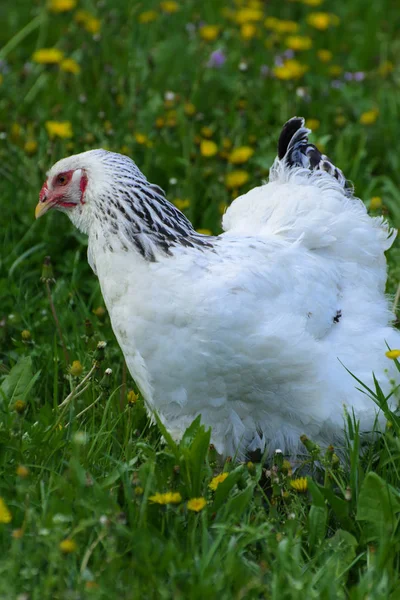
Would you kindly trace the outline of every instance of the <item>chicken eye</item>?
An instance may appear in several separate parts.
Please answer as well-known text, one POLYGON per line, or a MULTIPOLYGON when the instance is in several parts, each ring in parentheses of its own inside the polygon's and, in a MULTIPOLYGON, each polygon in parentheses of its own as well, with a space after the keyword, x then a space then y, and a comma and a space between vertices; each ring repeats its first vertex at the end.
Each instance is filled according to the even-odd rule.
POLYGON ((56 180, 56 184, 59 185, 63 186, 66 185, 68 180, 66 176, 61 174, 61 175, 58 176, 56 180))

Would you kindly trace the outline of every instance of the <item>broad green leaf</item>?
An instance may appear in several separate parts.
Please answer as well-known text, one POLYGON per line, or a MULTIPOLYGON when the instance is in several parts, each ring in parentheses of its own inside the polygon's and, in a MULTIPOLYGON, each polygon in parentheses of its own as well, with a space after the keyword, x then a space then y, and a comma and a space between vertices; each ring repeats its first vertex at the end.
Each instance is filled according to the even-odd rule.
POLYGON ((205 463, 210 442, 211 430, 209 429, 206 431, 204 427, 200 426, 195 437, 192 442, 187 460, 188 466, 190 470, 191 488, 190 492, 193 497, 200 495, 201 491, 202 475, 204 471, 205 463))
MULTIPOLYGON (((201 427, 201 416, 199 415, 191 424, 186 430, 183 435, 179 445, 179 449, 190 447, 193 441, 196 437, 198 432, 201 427)), ((203 429, 204 431, 204 426, 203 429)))
POLYGON ((254 484, 250 484, 246 489, 229 499, 226 505, 224 512, 224 520, 230 519, 235 520, 239 519, 242 514, 246 508, 249 504, 252 498, 254 489, 254 484))
POLYGON ((326 553, 326 560, 333 561, 336 563, 335 571, 337 576, 338 576, 350 566, 356 556, 356 550, 358 543, 355 537, 347 531, 340 529, 336 531, 333 537, 332 537, 324 541, 324 550, 326 553))
POLYGON ((360 521, 366 521, 372 524, 375 530, 381 531, 384 528, 392 530, 395 525, 396 519, 396 514, 400 512, 400 493, 374 472, 369 472, 365 478, 360 491, 357 507, 356 519, 360 521))
POLYGON ((322 493, 321 494, 322 491, 320 487, 310 478, 308 478, 308 489, 309 489, 312 496, 313 506, 317 506, 323 508, 325 508, 325 499, 322 493))
POLYGON ((319 545, 324 538, 326 533, 327 515, 327 511, 326 507, 315 506, 311 506, 309 513, 308 519, 309 535, 309 544, 311 549, 313 549, 319 545))
POLYGON ((39 376, 40 372, 33 376, 32 369, 32 360, 30 356, 21 357, 11 370, 2 383, 1 388, 2 393, 11 403, 17 400, 25 400, 28 394, 32 388, 39 376))

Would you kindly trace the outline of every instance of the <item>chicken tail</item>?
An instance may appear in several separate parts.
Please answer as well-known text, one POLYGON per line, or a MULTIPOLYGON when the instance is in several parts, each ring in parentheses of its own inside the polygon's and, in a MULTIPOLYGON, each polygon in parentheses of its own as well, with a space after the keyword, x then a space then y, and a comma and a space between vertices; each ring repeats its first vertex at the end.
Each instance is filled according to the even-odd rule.
POLYGON ((336 179, 344 189, 344 193, 348 196, 353 196, 353 186, 347 180, 341 170, 336 167, 326 155, 321 153, 319 149, 313 144, 309 143, 308 136, 312 131, 304 126, 304 118, 300 117, 292 117, 283 127, 279 138, 278 147, 278 157, 277 162, 290 169, 298 167, 307 169, 311 171, 324 171, 336 179))

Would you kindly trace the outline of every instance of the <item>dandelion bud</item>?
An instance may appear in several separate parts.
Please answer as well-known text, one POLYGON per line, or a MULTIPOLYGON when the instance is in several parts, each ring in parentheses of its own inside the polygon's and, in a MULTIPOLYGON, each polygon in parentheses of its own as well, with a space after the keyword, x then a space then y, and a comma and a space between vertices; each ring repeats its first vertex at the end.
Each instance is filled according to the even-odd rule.
POLYGON ((320 449, 318 445, 313 442, 304 434, 300 436, 300 440, 306 448, 310 453, 319 453, 320 449))
POLYGON ((276 449, 274 455, 274 460, 273 458, 274 466, 275 464, 278 468, 282 467, 283 461, 284 460, 282 450, 280 449, 276 449))
POLYGON ((29 330, 23 330, 21 333, 22 340, 25 341, 29 341, 31 338, 31 334, 29 330))
POLYGON ((104 341, 100 341, 99 343, 98 341, 97 347, 95 353, 95 359, 97 362, 101 362, 105 357, 105 349, 107 345, 108 344, 104 341))
POLYGON ((332 467, 333 469, 337 469, 340 465, 340 461, 338 456, 334 453, 332 456, 332 467))
POLYGON ((90 338, 94 335, 94 331, 92 323, 89 319, 86 319, 84 325, 85 323, 85 335, 89 338, 90 338))
POLYGON ((102 306, 100 306, 98 307, 92 311, 99 319, 103 319, 106 313, 106 311, 104 307, 102 306))
POLYGON ((16 473, 19 477, 24 478, 28 477, 29 473, 29 469, 23 465, 19 465, 16 470, 16 473))
POLYGON ((110 386, 111 381, 112 369, 110 368, 106 368, 108 369, 105 369, 103 377, 100 382, 100 384, 103 388, 108 389, 110 386))
POLYGON ((41 281, 44 283, 55 283, 55 279, 53 274, 53 270, 50 256, 46 256, 44 259, 42 267, 42 272, 41 281))
POLYGON ((25 411, 26 407, 26 402, 25 402, 22 400, 17 400, 14 405, 14 409, 18 414, 22 414, 25 411))

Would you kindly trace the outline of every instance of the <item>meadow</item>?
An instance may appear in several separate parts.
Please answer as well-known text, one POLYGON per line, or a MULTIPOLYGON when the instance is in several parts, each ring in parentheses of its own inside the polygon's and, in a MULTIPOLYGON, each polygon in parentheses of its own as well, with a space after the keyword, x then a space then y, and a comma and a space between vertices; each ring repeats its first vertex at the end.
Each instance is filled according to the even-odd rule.
MULTIPOLYGON (((97 281, 86 261, 86 240, 63 215, 55 212, 35 223, 34 210, 47 169, 61 157, 98 146, 130 155, 152 182, 159 184, 202 232, 220 233, 220 217, 233 198, 266 180, 282 124, 293 115, 303 115, 314 132, 313 139, 347 175, 373 216, 384 214, 394 226, 400 227, 400 114, 399 11, 395 0, 325 2, 321 0, 208 0, 100 0, 16 0, 0 6, 0 170, 1 186, 0 339, 0 598, 26 600, 99 598, 220 598, 395 600, 400 597, 400 469, 399 416, 390 412, 379 386, 366 392, 387 417, 386 427, 373 441, 363 442, 352 414, 344 415, 347 442, 337 457, 334 447, 323 451, 306 439, 303 460, 295 465, 278 453, 266 467, 252 462, 219 461, 199 420, 192 424, 179 445, 174 443, 159 423, 151 424, 111 329, 97 281)), ((400 278, 400 245, 397 241, 389 253, 388 293, 396 295, 400 278)))

